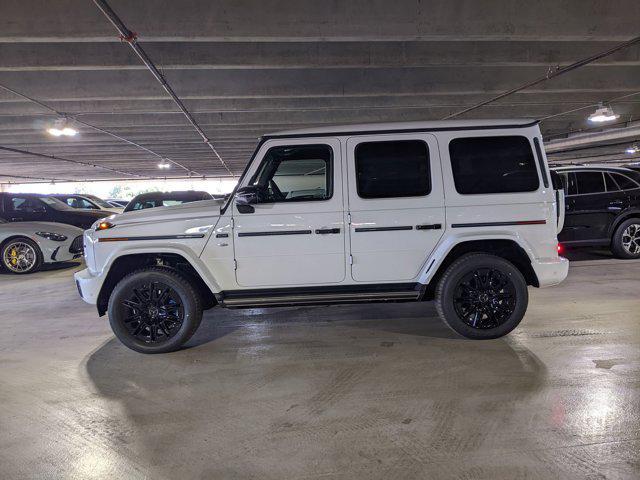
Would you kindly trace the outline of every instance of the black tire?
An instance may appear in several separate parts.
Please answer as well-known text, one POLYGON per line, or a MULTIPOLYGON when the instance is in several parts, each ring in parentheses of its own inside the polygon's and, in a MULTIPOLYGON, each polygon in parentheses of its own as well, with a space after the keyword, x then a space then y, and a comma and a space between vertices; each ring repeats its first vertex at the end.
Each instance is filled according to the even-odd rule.
POLYGON ((28 274, 36 272, 41 269, 43 262, 43 255, 37 243, 26 237, 16 237, 5 242, 0 249, 0 262, 5 270, 13 274, 28 274), (28 268, 24 270, 18 270, 15 266, 8 263, 6 256, 8 252, 18 244, 26 244, 31 248, 35 257, 28 268))
POLYGON ((636 259, 640 258, 640 218, 632 218, 622 222, 616 229, 612 237, 611 248, 612 253, 618 258, 625 259, 636 259))
POLYGON ((459 258, 450 265, 440 279, 436 288, 435 300, 437 312, 443 321, 455 332, 469 339, 492 339, 501 337, 512 331, 521 321, 526 311, 528 303, 528 293, 526 281, 520 271, 510 262, 503 258, 493 255, 481 253, 470 253, 459 258))
POLYGON ((199 326, 202 318, 202 305, 200 296, 187 278, 172 270, 160 267, 148 267, 131 273, 118 282, 110 296, 108 306, 108 314, 111 327, 117 338, 126 346, 135 351, 148 354, 165 353, 177 350, 192 337, 199 326))

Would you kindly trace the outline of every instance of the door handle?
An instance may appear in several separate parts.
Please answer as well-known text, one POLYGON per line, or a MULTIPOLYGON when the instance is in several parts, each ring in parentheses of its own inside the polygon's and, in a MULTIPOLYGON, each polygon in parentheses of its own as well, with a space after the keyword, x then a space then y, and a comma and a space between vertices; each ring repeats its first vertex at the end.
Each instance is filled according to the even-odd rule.
POLYGON ((336 234, 340 233, 340 228, 322 228, 320 229, 316 229, 315 232, 317 234, 336 234))
POLYGON ((439 224, 428 224, 416 225, 416 230, 438 230, 442 228, 442 225, 438 223, 439 224))

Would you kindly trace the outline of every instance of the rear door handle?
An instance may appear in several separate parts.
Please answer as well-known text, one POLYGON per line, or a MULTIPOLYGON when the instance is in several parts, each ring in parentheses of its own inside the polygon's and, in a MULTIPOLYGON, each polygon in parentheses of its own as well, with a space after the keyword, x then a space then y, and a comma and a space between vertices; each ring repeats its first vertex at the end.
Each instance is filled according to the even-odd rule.
POLYGON ((442 225, 438 223, 439 224, 426 224, 418 225, 416 226, 416 230, 438 230, 442 228, 442 225))
POLYGON ((322 228, 320 229, 316 229, 315 232, 317 234, 336 234, 340 233, 340 228, 322 228))

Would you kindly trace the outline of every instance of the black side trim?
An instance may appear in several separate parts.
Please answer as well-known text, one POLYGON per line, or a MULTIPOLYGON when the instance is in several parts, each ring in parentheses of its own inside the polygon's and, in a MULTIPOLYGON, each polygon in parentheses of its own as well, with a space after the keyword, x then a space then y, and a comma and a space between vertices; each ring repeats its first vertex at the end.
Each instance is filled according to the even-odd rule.
POLYGON ((452 228, 462 228, 479 227, 502 226, 507 226, 530 225, 537 225, 546 224, 546 220, 526 220, 524 221, 495 222, 468 223, 452 224, 452 228))
POLYGON ((106 242, 129 241, 154 240, 183 239, 190 239, 203 238, 206 234, 184 234, 180 235, 169 235, 149 236, 127 237, 109 237, 99 238, 97 242, 106 242))
POLYGON ((283 138, 302 138, 315 137, 338 136, 376 135, 394 133, 438 132, 445 131, 487 130, 517 128, 526 128, 536 125, 540 122, 537 120, 523 124, 489 125, 485 125, 462 127, 417 128, 415 129, 391 129, 383 130, 351 131, 327 132, 300 134, 286 134, 280 135, 274 134, 261 137, 265 140, 283 138))
POLYGON ((438 230, 442 228, 442 225, 440 224, 425 224, 421 225, 417 225, 416 227, 416 230, 438 230))
POLYGON ((297 235, 312 234, 312 230, 284 230, 282 231, 275 231, 253 232, 242 232, 238 233, 239 237, 266 236, 291 235, 297 235))
POLYGON ((413 230, 413 226, 391 226, 389 227, 363 227, 355 228, 355 232, 369 232, 390 231, 400 231, 413 230))
POLYGON ((325 229, 316 229, 315 232, 317 234, 336 234, 340 233, 340 228, 327 228, 325 229))
POLYGON ((338 293, 362 293, 369 292, 408 291, 419 291, 422 285, 419 283, 391 283, 387 284, 342 285, 324 286, 302 287, 267 288, 263 289, 243 289, 223 291, 219 293, 225 298, 252 297, 258 296, 265 297, 276 295, 319 294, 338 293))
POLYGON ((217 235, 216 233, 216 238, 228 238, 229 236, 229 234, 227 233, 218 233, 217 235))

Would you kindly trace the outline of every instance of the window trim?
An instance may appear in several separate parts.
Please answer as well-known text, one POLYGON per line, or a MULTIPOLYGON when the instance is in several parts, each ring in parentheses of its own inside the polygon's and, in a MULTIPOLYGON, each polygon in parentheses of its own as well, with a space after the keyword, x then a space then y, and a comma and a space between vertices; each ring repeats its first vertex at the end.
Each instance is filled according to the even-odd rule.
POLYGON ((246 184, 246 186, 252 185, 260 173, 268 155, 273 149, 282 148, 309 147, 316 147, 320 146, 328 148, 330 153, 328 165, 328 173, 327 177, 328 183, 327 188, 329 196, 325 198, 311 199, 301 199, 299 200, 293 199, 281 201, 260 202, 255 205, 288 204, 308 202, 328 201, 332 199, 334 194, 335 174, 334 162, 335 154, 333 147, 327 143, 304 143, 302 144, 289 144, 275 145, 268 148, 262 157, 255 171, 246 184))
POLYGON ((540 190, 541 186, 540 178, 536 169, 537 185, 535 189, 522 191, 504 192, 465 193, 459 191, 455 180, 456 176, 453 167, 453 161, 451 155, 451 143, 456 140, 471 139, 496 138, 515 137, 519 137, 526 140, 530 150, 535 166, 536 156, 531 146, 531 137, 523 134, 510 134, 508 135, 498 135, 476 136, 459 136, 450 139, 447 145, 447 152, 449 156, 449 165, 451 169, 451 178, 455 190, 458 195, 465 196, 492 195, 522 195, 531 194, 540 190))
POLYGON ((401 138, 397 139, 382 139, 378 140, 374 139, 370 139, 359 141, 353 146, 353 155, 354 179, 358 198, 364 201, 376 201, 390 199, 413 198, 424 198, 430 196, 433 191, 431 152, 427 141, 420 138, 401 138), (381 196, 373 197, 362 197, 360 190, 360 186, 358 180, 358 160, 356 155, 358 147, 361 145, 369 143, 391 143, 394 142, 417 142, 421 143, 425 146, 426 152, 428 179, 428 190, 425 194, 421 195, 381 196))
MULTIPOLYGON (((635 190, 640 189, 640 184, 633 179, 629 177, 623 173, 614 171, 604 170, 591 169, 589 170, 564 170, 557 173, 564 174, 569 174, 571 173, 576 174, 582 172, 598 172, 603 174, 603 181, 605 181, 605 190, 606 188, 606 182, 604 179, 604 173, 610 173, 608 174, 614 173, 622 175, 634 182, 637 186, 633 188, 628 189, 610 190, 606 190, 602 192, 587 193, 565 194, 565 197, 572 197, 590 195, 598 195, 602 194, 611 193, 631 191, 635 190)), ((611 178, 615 181, 615 176, 611 178)), ((577 176, 576 178, 576 188, 577 186, 577 176)), ((617 184, 617 180, 615 183, 617 184)))

